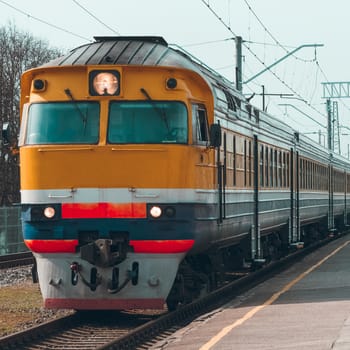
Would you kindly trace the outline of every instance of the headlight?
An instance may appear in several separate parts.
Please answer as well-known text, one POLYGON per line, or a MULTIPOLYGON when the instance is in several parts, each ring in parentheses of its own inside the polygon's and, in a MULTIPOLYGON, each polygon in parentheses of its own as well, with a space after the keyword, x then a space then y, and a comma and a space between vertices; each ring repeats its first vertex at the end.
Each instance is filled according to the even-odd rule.
POLYGON ((22 210, 23 212, 27 212, 26 216, 25 221, 39 222, 44 221, 50 221, 59 220, 61 217, 61 213, 60 204, 42 204, 34 205, 36 204, 32 205, 26 205, 22 206, 22 210), (28 212, 28 208, 29 206, 30 210, 28 212))
POLYGON ((158 218, 162 215, 162 211, 160 207, 156 206, 153 206, 150 210, 150 215, 154 218, 158 218))
POLYGON ((89 75, 89 85, 90 95, 95 96, 99 96, 108 95, 106 96, 119 95, 120 93, 120 72, 116 70, 92 70, 89 75))
POLYGON ((55 216, 55 212, 56 213, 54 208, 52 207, 46 207, 44 210, 44 216, 49 219, 53 218, 55 216))

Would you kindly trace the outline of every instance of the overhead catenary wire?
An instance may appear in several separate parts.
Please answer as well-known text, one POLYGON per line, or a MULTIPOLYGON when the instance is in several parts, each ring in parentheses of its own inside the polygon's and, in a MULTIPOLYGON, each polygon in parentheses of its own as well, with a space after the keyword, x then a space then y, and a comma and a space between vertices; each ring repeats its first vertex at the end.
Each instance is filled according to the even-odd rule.
MULTIPOLYGON (((180 45, 183 47, 189 47, 202 46, 211 44, 215 44, 230 41, 234 41, 235 39, 235 37, 229 37, 229 38, 213 40, 186 44, 180 45)), ((251 44, 268 46, 279 47, 279 45, 275 43, 267 43, 259 42, 248 40, 244 40, 245 43, 249 43, 251 44)), ((294 46, 288 46, 284 45, 284 47, 288 47, 292 49, 293 49, 297 48, 294 46)))
MULTIPOLYGON (((266 26, 259 17, 248 2, 248 0, 243 0, 247 6, 249 10, 254 16, 259 23, 263 28, 266 33, 268 33, 271 38, 275 41, 276 45, 280 47, 282 49, 288 54, 290 53, 286 46, 281 44, 280 42, 272 33, 266 26)), ((294 54, 290 55, 293 57, 297 60, 307 63, 311 63, 314 62, 318 65, 316 48, 315 46, 314 54, 314 58, 309 60, 301 59, 303 58, 298 57, 294 54)), ((307 103, 310 107, 323 116, 326 117, 323 113, 319 111, 310 104, 312 103, 307 103)), ((272 75, 273 73, 281 82, 281 79, 274 74, 275 73, 271 71, 272 75)), ((312 99, 313 97, 315 92, 315 88, 311 98, 312 99)), ((295 92, 294 88, 291 91, 295 92)), ((300 94, 298 97, 301 98, 300 94)))
MULTIPOLYGON (((268 33, 271 38, 275 41, 276 45, 283 49, 286 53, 290 53, 290 52, 286 47, 286 46, 281 44, 279 40, 275 37, 258 16, 251 6, 248 2, 247 0, 243 0, 247 6, 249 10, 254 16, 259 23, 263 28, 266 33, 268 33)), ((313 62, 317 59, 315 58, 308 60, 303 59, 293 54, 292 56, 296 59, 305 62, 313 62)))
MULTIPOLYGON (((282 49, 288 54, 290 54, 290 52, 285 45, 282 45, 281 43, 272 33, 266 26, 253 9, 249 3, 248 0, 243 0, 244 2, 247 6, 249 10, 253 15, 264 30, 273 40, 276 44, 276 45, 282 49)), ((314 58, 309 60, 303 59, 299 57, 298 57, 294 54, 290 55, 296 59, 297 60, 307 63, 317 62, 317 53, 316 48, 315 46, 314 57, 314 58)), ((311 97, 311 101, 315 93, 316 87, 315 87, 311 97)), ((315 110, 322 115, 324 114, 316 109, 315 110)), ((312 107, 311 102, 307 104, 309 104, 312 109, 312 107)))
POLYGON ((87 13, 98 22, 104 26, 111 31, 119 36, 120 34, 120 33, 112 28, 102 21, 95 15, 85 7, 82 5, 76 0, 71 0, 84 11, 87 13))
MULTIPOLYGON (((244 46, 253 56, 256 60, 266 68, 270 71, 269 72, 294 94, 298 98, 306 103, 308 107, 312 109, 320 115, 325 118, 327 118, 327 116, 321 112, 310 103, 294 89, 284 80, 281 78, 267 66, 265 62, 247 45, 245 41, 242 42, 244 46)), ((207 7, 213 14, 234 36, 236 39, 237 35, 234 32, 231 27, 227 25, 224 21, 214 10, 209 3, 209 0, 207 3, 205 0, 201 0, 201 2, 207 6, 207 7)), ((312 119, 314 118, 309 118, 312 119)))
POLYGON ((47 21, 34 16, 14 6, 3 0, 0 0, 0 4, 1 3, 9 7, 27 17, 32 19, 49 26, 53 28, 66 33, 87 41, 89 42, 93 41, 90 39, 85 37, 68 30, 64 28, 58 26, 47 21))
POLYGON ((234 37, 230 37, 230 38, 214 40, 202 42, 189 44, 181 45, 183 47, 190 47, 201 46, 209 44, 217 44, 217 43, 235 40, 235 38, 234 37))

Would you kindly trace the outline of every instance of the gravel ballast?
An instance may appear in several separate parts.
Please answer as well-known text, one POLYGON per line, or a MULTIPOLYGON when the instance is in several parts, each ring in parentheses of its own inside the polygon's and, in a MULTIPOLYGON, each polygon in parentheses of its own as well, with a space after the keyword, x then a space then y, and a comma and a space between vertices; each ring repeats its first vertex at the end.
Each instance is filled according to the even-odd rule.
POLYGON ((43 308, 43 302, 39 287, 39 284, 33 284, 31 270, 31 266, 25 266, 0 270, 0 337, 4 336, 26 329, 54 318, 69 314, 72 310, 53 310, 43 308))

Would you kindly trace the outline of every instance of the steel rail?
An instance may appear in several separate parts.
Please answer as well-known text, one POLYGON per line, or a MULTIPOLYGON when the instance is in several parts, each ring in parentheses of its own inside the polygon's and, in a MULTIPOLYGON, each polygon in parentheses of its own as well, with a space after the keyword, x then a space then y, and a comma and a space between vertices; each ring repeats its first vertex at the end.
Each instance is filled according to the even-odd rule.
POLYGON ((0 255, 0 269, 2 269, 20 266, 29 265, 34 263, 34 258, 32 252, 20 252, 22 253, 17 253, 2 255, 0 255))

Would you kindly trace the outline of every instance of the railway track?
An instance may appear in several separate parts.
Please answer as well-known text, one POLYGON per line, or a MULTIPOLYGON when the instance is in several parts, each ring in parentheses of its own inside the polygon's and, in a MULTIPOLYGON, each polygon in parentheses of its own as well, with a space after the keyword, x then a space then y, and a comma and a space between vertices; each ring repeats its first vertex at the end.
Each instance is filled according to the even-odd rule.
POLYGON ((258 270, 247 274, 233 282, 229 282, 213 292, 190 304, 185 305, 172 312, 167 312, 163 310, 146 312, 138 310, 99 312, 78 312, 72 315, 58 319, 6 337, 0 338, 0 349, 26 349, 30 350, 43 349, 63 349, 67 350, 86 349, 148 349, 153 343, 158 341, 184 326, 200 315, 221 306, 231 299, 267 279, 272 275, 284 269, 319 247, 328 243, 333 238, 327 238, 322 241, 299 250, 277 261, 273 262, 258 270))
POLYGON ((93 311, 95 312, 80 312, 45 323, 27 330, 7 337, 1 338, 0 343, 0 349, 69 349, 82 349, 86 350, 103 348, 105 344, 126 336, 138 327, 152 321, 159 314, 153 313, 149 314, 132 312, 93 311))
POLYGON ((2 269, 14 267, 27 265, 35 263, 34 262, 34 260, 32 252, 27 251, 29 252, 14 253, 12 254, 0 255, 0 269, 2 269))

